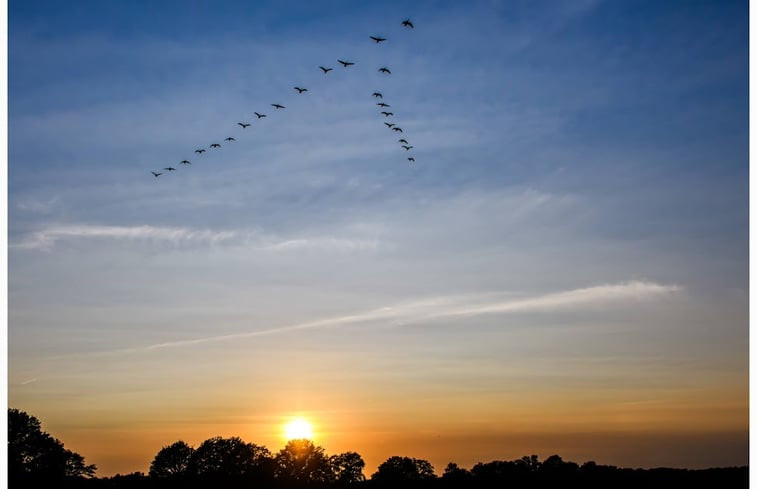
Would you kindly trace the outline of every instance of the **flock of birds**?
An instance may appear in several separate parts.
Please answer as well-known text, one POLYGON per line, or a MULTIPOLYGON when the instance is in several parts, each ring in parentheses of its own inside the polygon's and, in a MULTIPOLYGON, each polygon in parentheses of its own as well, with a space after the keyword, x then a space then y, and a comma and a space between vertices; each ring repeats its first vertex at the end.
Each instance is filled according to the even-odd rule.
MULTIPOLYGON (((403 129, 394 122, 383 121, 384 125, 394 132, 402 135, 398 142, 406 152, 414 148, 408 141, 404 135, 403 129)), ((394 116, 394 113, 388 110, 391 106, 384 101, 382 92, 377 91, 372 93, 373 99, 380 100, 375 104, 382 109, 380 113, 385 119, 394 116)), ((162 169, 164 171, 150 171, 155 178, 162 176, 164 172, 172 172, 178 169, 175 167, 169 166, 162 169)), ((355 62, 339 59, 336 61, 345 68, 355 65, 355 62)), ((368 36, 378 45, 388 39, 378 36, 368 36)), ((414 26, 410 19, 406 19, 401 23, 405 28, 414 29, 414 26)), ((383 66, 377 70, 382 74, 391 75, 391 71, 387 66, 383 66)), ((276 103, 271 104, 275 111, 286 109, 286 106, 276 103)), ((266 113, 254 112, 253 113, 259 121, 267 117, 266 113)), ((301 95, 309 90, 303 87, 295 86, 292 88, 297 91, 301 95)), ((253 124, 246 122, 237 122, 243 131, 253 124)), ((325 76, 335 68, 319 66, 325 76)), ((213 143, 209 145, 209 150, 220 149, 221 143, 213 143)), ((207 151, 205 148, 197 148, 194 153, 200 156, 207 151)), ((192 165, 191 161, 185 159, 178 162, 182 165, 192 165)), ((223 140, 229 143, 237 140, 233 137, 229 136, 223 140)), ((415 158, 411 156, 406 159, 411 163, 415 162, 415 158)))

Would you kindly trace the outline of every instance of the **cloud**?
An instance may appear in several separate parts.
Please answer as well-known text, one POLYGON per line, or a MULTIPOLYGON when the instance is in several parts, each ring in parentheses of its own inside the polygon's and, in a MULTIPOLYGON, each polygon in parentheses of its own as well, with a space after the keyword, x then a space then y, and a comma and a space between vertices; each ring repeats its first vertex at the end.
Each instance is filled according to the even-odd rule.
POLYGON ((609 307, 630 301, 647 302, 677 296, 682 290, 681 286, 660 284, 647 281, 631 281, 614 284, 609 284, 540 295, 526 298, 491 300, 492 296, 501 295, 489 293, 465 296, 447 296, 427 299, 374 309, 359 313, 304 322, 247 332, 212 336, 159 343, 141 347, 103 352, 103 354, 124 353, 189 346, 207 343, 279 334, 302 330, 339 327, 378 321, 389 322, 394 325, 403 325, 437 319, 448 319, 457 317, 532 312, 551 312, 581 308, 609 307))
POLYGON ((9 246, 13 248, 50 251, 59 240, 86 240, 99 239, 166 242, 175 245, 200 245, 239 244, 250 245, 262 250, 273 251, 284 251, 309 249, 339 251, 376 251, 380 246, 379 240, 325 236, 300 237, 285 239, 257 231, 219 230, 199 229, 184 227, 162 227, 146 225, 136 226, 71 225, 55 226, 33 232, 9 246))
POLYGON ((173 243, 189 242, 213 244, 230 240, 237 237, 238 233, 233 231, 222 231, 200 230, 177 227, 158 227, 146 225, 138 226, 69 225, 52 227, 31 233, 20 241, 11 244, 12 248, 50 250, 59 240, 72 239, 89 239, 144 240, 165 241, 173 243))

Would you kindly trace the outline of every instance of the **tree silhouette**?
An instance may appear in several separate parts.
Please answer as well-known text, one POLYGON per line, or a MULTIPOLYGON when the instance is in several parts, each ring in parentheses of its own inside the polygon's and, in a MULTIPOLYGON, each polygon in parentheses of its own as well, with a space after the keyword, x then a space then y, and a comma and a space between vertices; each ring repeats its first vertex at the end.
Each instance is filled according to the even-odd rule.
POLYGON ((165 446, 157 453, 150 466, 149 476, 163 479, 168 478, 178 478, 186 475, 189 467, 192 456, 194 453, 194 449, 186 443, 182 441, 178 441, 168 446, 165 446))
POLYGON ((85 464, 83 456, 64 448, 63 443, 41 430, 41 423, 37 418, 17 409, 8 409, 8 475, 10 480, 15 482, 32 479, 58 480, 68 477, 93 477, 97 466, 85 464))
POLYGON ((436 478, 433 467, 428 461, 422 459, 418 459, 407 457, 393 456, 388 459, 379 466, 377 472, 371 476, 371 480, 381 485, 392 486, 430 481, 436 478))
POLYGON ((322 447, 316 446, 309 440, 305 439, 289 440, 286 445, 276 456, 274 460, 274 476, 284 484, 298 486, 323 486, 333 481, 334 477, 329 459, 322 447))
POLYGON ((257 479, 265 475, 270 466, 270 452, 264 447, 250 443, 246 443, 239 437, 224 438, 220 437, 215 437, 206 440, 195 449, 191 456, 187 469, 187 474, 206 479, 257 479))
POLYGON ((347 452, 331 456, 329 460, 336 484, 340 486, 348 485, 363 482, 365 478, 363 471, 365 463, 361 456, 355 452, 347 452))
POLYGON ((469 484, 473 476, 470 471, 460 467, 455 463, 450 462, 446 467, 442 476, 443 481, 445 486, 450 487, 464 487, 469 484))

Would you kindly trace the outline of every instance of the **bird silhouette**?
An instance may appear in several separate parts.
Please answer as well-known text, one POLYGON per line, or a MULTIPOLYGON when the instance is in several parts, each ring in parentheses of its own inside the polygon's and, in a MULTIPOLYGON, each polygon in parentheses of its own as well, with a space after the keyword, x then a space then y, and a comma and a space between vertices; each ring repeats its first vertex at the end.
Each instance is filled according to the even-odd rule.
POLYGON ((415 162, 415 159, 413 157, 409 157, 407 158, 409 162, 415 162))
POLYGON ((356 64, 353 62, 346 61, 340 60, 336 60, 346 68, 347 67, 356 64))
POLYGON ((378 98, 382 98, 383 100, 383 95, 379 92, 374 92, 372 95, 372 96, 378 98))
POLYGON ((191 162, 187 160, 183 160, 179 163, 186 165, 191 165, 191 162))
POLYGON ((404 26, 410 28, 414 28, 414 26, 410 20, 411 19, 407 19, 402 22, 403 27, 404 26))
POLYGON ((271 106, 272 106, 276 109, 284 109, 285 107, 285 106, 278 104, 271 104, 271 106))
POLYGON ((409 144, 407 140, 403 138, 401 139, 399 139, 398 142, 406 144, 409 144))
POLYGON ((163 170, 172 171, 176 171, 176 168, 170 167, 166 167, 162 169, 165 169, 163 170))
POLYGON ((221 146, 221 145, 217 143, 214 143, 210 145, 210 148, 220 148, 221 146))
POLYGON ((200 154, 204 153, 207 150, 203 149, 198 149, 194 151, 195 153, 200 154))
POLYGON ((402 147, 406 149, 406 151, 414 147, 412 146, 406 145, 402 145, 402 147))
POLYGON ((156 178, 163 174, 164 173, 160 173, 153 171, 150 172, 156 177, 156 178))
POLYGON ((237 124, 239 125, 244 129, 250 126, 252 124, 247 123, 243 123, 239 122, 237 124))
POLYGON ((382 111, 381 114, 385 115, 385 117, 391 116, 395 115, 391 112, 382 111))
POLYGON ((258 119, 266 117, 266 115, 265 114, 261 114, 256 112, 253 113, 257 116, 258 119))
POLYGON ((388 127, 391 128, 396 124, 385 122, 383 123, 388 127))
POLYGON ((295 86, 294 89, 297 90, 300 94, 307 91, 309 90, 306 88, 302 88, 295 86))
POLYGON ((392 127, 392 130, 398 132, 403 132, 403 130, 399 127, 392 127))
POLYGON ((382 107, 390 107, 390 105, 382 102, 376 104, 379 106, 382 107))
POLYGON ((384 73, 391 74, 391 72, 387 67, 383 67, 378 70, 378 71, 384 73))
POLYGON ((374 36, 368 36, 373 40, 377 43, 377 44, 382 42, 387 40, 385 39, 387 38, 383 38, 374 36))
POLYGON ((328 68, 321 66, 318 67, 325 73, 323 74, 327 74, 328 72, 333 70, 333 68, 328 68))
POLYGON ((235 138, 231 137, 227 137, 226 139, 225 137, 225 141, 235 141, 235 138))

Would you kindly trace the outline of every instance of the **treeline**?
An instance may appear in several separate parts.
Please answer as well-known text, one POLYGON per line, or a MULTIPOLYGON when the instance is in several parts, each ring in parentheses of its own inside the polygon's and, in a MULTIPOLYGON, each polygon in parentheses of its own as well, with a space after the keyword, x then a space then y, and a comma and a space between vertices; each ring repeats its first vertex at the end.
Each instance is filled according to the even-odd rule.
POLYGON ((364 474, 365 462, 357 452, 330 455, 309 440, 291 440, 278 453, 273 453, 263 446, 248 443, 237 437, 226 438, 216 437, 206 440, 195 448, 182 441, 162 447, 152 460, 148 474, 138 473, 101 478, 94 477, 96 466, 85 464, 82 456, 65 449, 62 443, 41 430, 39 420, 21 411, 10 409, 9 414, 9 487, 36 487, 41 483, 53 484, 57 487, 90 489, 257 488, 286 489, 292 488, 327 489, 348 487, 361 488, 554 488, 668 488, 672 487, 703 488, 748 488, 748 467, 737 467, 696 470, 662 468, 656 469, 627 469, 587 462, 580 466, 554 455, 542 461, 533 455, 510 461, 495 461, 476 464, 469 470, 449 462, 441 476, 437 476, 431 463, 423 459, 395 456, 387 458, 367 480, 364 474))

